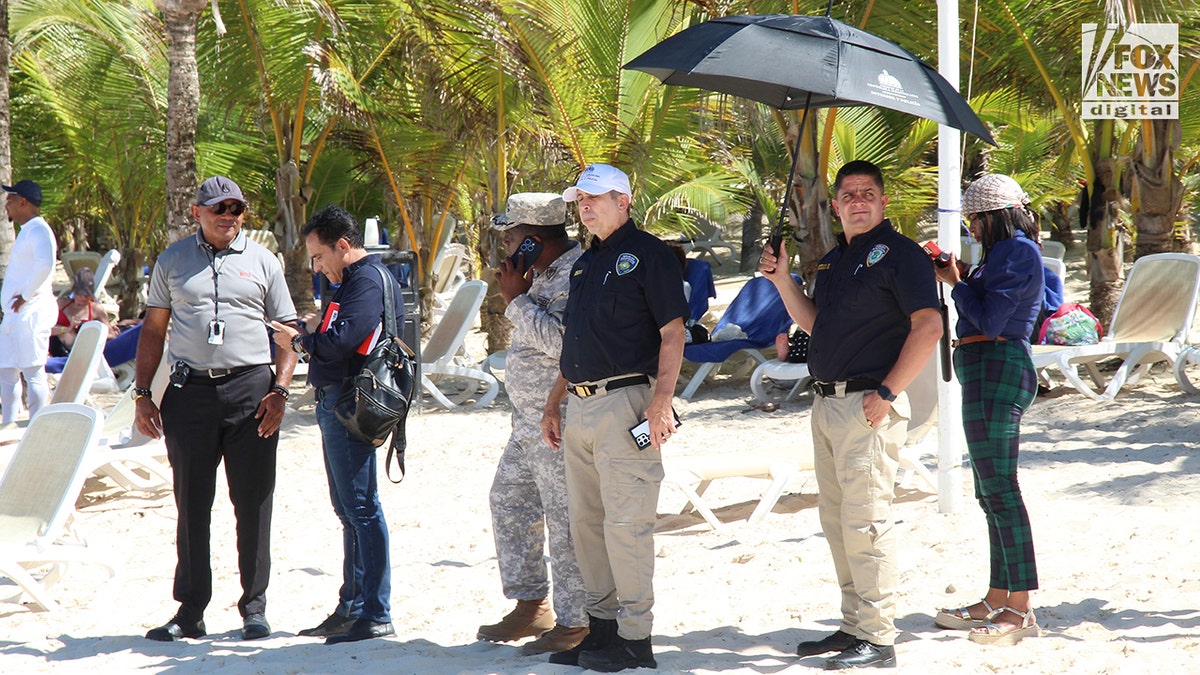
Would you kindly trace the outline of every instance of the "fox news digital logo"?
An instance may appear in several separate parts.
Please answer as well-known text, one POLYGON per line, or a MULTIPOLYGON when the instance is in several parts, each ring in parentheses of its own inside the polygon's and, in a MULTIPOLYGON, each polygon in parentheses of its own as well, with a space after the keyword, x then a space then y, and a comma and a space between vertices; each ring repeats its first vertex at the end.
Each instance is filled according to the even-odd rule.
POLYGON ((1177 119, 1179 88, 1177 68, 1179 52, 1178 43, 1178 26, 1174 24, 1130 24, 1124 29, 1090 23, 1082 27, 1083 79, 1083 99, 1082 118, 1087 119, 1177 119))

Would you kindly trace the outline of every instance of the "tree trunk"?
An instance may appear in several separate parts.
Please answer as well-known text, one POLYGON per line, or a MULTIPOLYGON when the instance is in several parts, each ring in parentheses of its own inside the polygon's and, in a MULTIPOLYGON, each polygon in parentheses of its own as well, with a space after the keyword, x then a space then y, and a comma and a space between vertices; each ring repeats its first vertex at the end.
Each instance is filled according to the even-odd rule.
MULTIPOLYGON (((0 0, 0 183, 12 185, 11 154, 11 140, 10 133, 11 125, 9 85, 10 74, 11 44, 9 40, 8 0, 0 0)), ((15 240, 15 231, 12 223, 4 212, 0 212, 0 280, 5 276, 12 247, 15 240)))
POLYGON ((762 221, 764 213, 763 205, 755 198, 751 203, 749 211, 743 221, 741 232, 741 257, 739 271, 745 274, 751 274, 758 269, 758 259, 762 251, 763 225, 762 221))
POLYGON ((1142 123, 1142 134, 1131 157, 1132 207, 1133 226, 1137 234, 1136 257, 1158 253, 1175 251, 1190 252, 1192 247, 1190 228, 1184 227, 1176 229, 1184 188, 1174 171, 1174 153, 1180 143, 1181 128, 1179 120, 1158 120, 1147 120, 1142 123))
POLYGON ((195 231, 190 214, 190 208, 197 186, 195 158, 195 142, 200 94, 196 55, 196 34, 200 15, 206 4, 206 0, 155 0, 157 8, 162 11, 167 35, 169 68, 166 143, 166 185, 168 242, 174 242, 195 231))
POLYGON ((1118 167, 1116 158, 1106 157, 1094 159, 1095 173, 1094 185, 1088 186, 1089 192, 1087 216, 1087 238, 1090 290, 1089 307, 1105 327, 1109 326, 1123 286, 1123 240, 1118 213, 1121 200, 1118 188, 1118 167))
POLYGON ((822 257, 832 249, 835 244, 827 196, 828 189, 823 176, 818 167, 815 115, 810 115, 803 139, 798 139, 798 125, 794 125, 789 129, 788 138, 793 149, 796 142, 801 142, 800 157, 793 186, 788 192, 787 208, 793 225, 791 233, 792 248, 799 257, 799 263, 791 269, 811 284, 815 276, 817 265, 822 257))

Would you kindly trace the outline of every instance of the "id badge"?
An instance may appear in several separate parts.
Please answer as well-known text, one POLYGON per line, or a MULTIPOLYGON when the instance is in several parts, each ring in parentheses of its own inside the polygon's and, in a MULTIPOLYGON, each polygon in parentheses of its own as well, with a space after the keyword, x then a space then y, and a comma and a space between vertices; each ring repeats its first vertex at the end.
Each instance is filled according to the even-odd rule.
POLYGON ((222 320, 212 320, 209 325, 207 341, 209 345, 222 345, 224 340, 225 328, 225 322, 222 320))

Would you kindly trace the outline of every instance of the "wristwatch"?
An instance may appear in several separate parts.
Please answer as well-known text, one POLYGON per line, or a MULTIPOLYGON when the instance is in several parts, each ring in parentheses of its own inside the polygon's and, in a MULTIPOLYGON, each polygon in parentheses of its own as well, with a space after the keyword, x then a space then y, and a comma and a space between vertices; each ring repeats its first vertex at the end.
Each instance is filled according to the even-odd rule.
POLYGON ((152 390, 148 388, 136 387, 134 389, 134 399, 135 403, 138 399, 145 397, 146 398, 152 397, 152 390))
POLYGON ((876 390, 879 397, 888 402, 893 402, 896 400, 897 396, 891 392, 889 388, 881 384, 876 390))
POLYGON ((293 351, 298 354, 302 354, 306 353, 302 343, 302 335, 298 333, 291 338, 291 344, 293 351))

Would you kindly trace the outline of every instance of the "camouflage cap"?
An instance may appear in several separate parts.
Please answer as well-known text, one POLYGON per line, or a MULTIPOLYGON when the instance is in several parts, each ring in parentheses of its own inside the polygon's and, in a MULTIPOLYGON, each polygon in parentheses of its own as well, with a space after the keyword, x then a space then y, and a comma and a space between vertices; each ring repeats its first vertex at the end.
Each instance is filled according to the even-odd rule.
POLYGON ((518 225, 547 226, 564 225, 566 218, 566 206, 560 195, 555 193, 516 193, 509 197, 505 212, 492 218, 492 227, 503 232, 518 225))

